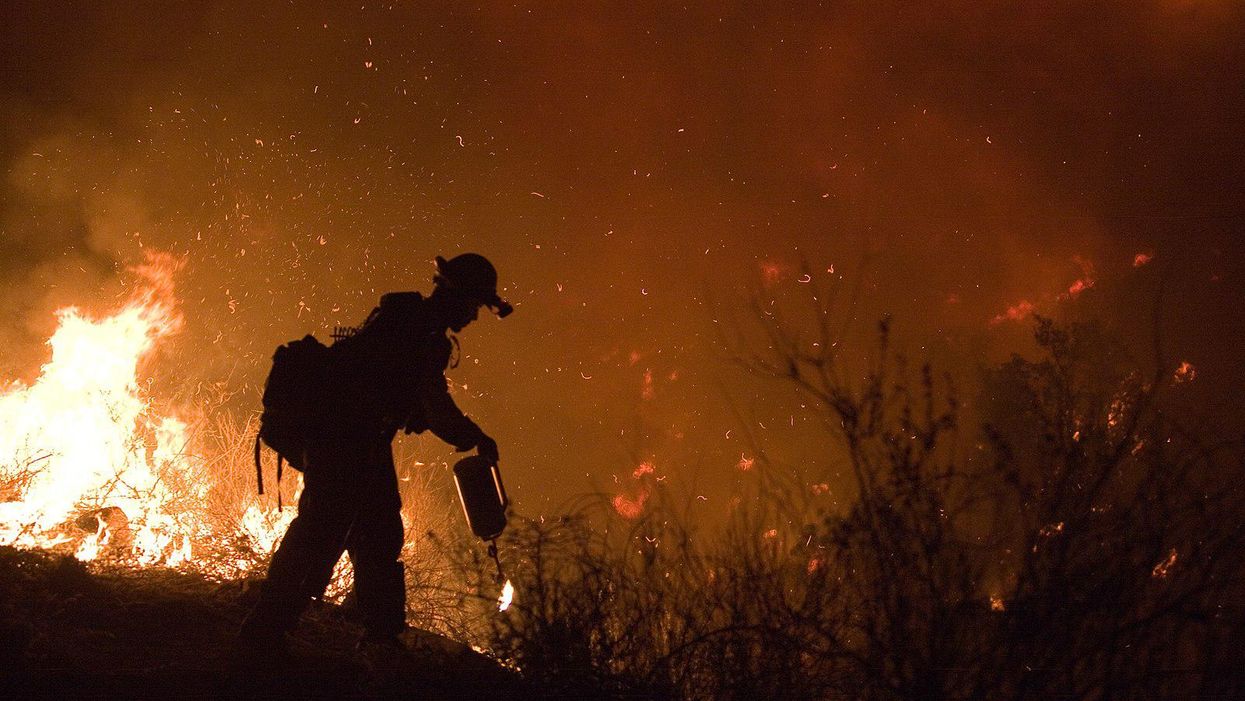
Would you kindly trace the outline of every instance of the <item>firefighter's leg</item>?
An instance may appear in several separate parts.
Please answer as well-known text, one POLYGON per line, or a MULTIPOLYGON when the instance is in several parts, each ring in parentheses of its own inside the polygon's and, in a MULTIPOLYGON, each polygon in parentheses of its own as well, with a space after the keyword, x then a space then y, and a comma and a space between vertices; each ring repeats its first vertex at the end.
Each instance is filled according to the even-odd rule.
POLYGON ((278 639, 295 626, 312 598, 321 595, 327 580, 323 573, 331 569, 344 550, 346 538, 358 506, 358 491, 332 460, 322 460, 320 464, 312 466, 304 476, 304 489, 299 501, 299 513, 289 527, 272 559, 256 606, 244 622, 241 633, 241 638, 261 641, 278 639))
POLYGON ((391 454, 387 445, 376 461, 367 466, 362 506, 350 536, 348 545, 355 568, 355 590, 367 636, 374 638, 390 638, 406 629, 405 588, 404 569, 400 557, 405 535, 400 511, 401 505, 391 454))

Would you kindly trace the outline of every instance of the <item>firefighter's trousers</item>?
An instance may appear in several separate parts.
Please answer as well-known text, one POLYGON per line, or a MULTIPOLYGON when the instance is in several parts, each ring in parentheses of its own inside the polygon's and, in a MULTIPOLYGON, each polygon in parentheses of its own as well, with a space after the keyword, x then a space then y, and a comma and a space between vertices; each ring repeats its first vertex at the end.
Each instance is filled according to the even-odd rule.
POLYGON ((389 440, 324 437, 309 447, 303 490, 298 502, 298 511, 272 559, 257 604, 242 626, 241 637, 253 640, 277 638, 292 629, 312 599, 323 596, 335 566, 344 551, 349 551, 354 570, 354 592, 368 636, 389 637, 405 630, 405 588, 403 566, 399 559, 404 539, 400 498, 389 440))

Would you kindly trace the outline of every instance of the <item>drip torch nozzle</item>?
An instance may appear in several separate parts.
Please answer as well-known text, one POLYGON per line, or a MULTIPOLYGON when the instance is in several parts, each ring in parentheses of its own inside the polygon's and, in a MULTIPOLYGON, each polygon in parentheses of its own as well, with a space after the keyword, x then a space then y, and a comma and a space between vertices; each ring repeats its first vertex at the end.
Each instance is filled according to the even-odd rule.
POLYGON ((495 539, 491 539, 488 548, 488 554, 494 561, 497 568, 497 572, 495 576, 495 583, 501 585, 506 581, 500 561, 495 539))

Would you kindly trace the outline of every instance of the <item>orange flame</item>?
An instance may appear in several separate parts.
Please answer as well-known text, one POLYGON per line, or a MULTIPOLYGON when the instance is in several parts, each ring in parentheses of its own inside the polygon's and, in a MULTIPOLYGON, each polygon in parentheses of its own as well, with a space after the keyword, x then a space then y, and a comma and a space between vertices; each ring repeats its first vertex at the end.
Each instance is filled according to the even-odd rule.
POLYGON ((1096 282, 1094 267, 1089 260, 1076 256, 1073 260, 1082 268, 1082 276, 1074 281, 1060 297, 1062 299, 1075 299, 1083 292, 1095 286, 1096 282))
POLYGON ((1026 300, 1023 300, 1010 307, 1004 312, 994 317, 989 321, 990 325, 996 325, 1008 321, 1017 321, 1022 320, 1028 317, 1033 313, 1035 308, 1034 304, 1026 300))
POLYGON ((513 601, 514 593, 514 588, 510 580, 507 579, 504 585, 501 593, 498 599, 499 606, 498 610, 503 612, 507 610, 513 601))
POLYGON ((759 263, 760 272, 764 286, 769 287, 781 281, 788 273, 788 267, 780 262, 772 260, 766 260, 759 263))
POLYGON ((634 498, 621 494, 615 496, 612 501, 612 505, 617 513, 624 518, 633 520, 638 518, 643 514, 645 505, 649 496, 646 489, 637 494, 634 498))
MULTIPOLYGON (((0 540, 16 545, 48 547, 74 538, 64 526, 73 513, 110 506, 119 508, 132 529, 133 554, 141 564, 154 564, 185 556, 187 538, 200 526, 191 519, 177 518, 166 507, 177 496, 203 499, 207 482, 197 478, 176 480, 191 488, 191 494, 175 495, 163 475, 172 469, 187 477, 202 471, 202 465, 185 456, 185 424, 176 418, 156 416, 139 388, 137 366, 159 340, 176 332, 181 323, 172 295, 172 274, 180 264, 170 257, 153 254, 135 271, 145 282, 133 299, 113 316, 93 321, 73 307, 58 310, 59 326, 49 342, 53 354, 32 386, 15 383, 0 398, 0 459, 22 486, 16 500, 0 504, 0 540)), ((111 535, 102 519, 95 534, 84 539, 76 552, 84 559, 96 557, 111 535)))
POLYGON ((652 462, 646 461, 640 464, 632 473, 633 478, 638 480, 645 475, 655 473, 655 468, 652 462))
POLYGON ((1173 547, 1166 558, 1155 565, 1152 570, 1151 574, 1152 578, 1160 579, 1165 578, 1178 559, 1178 551, 1173 547))
POLYGON ((644 461, 634 469, 631 476, 635 483, 634 487, 614 496, 611 501, 613 507, 618 514, 624 518, 633 520, 638 518, 643 514, 647 501, 651 494, 651 488, 649 482, 645 477, 655 474, 655 465, 650 461, 644 461))
POLYGON ((643 381, 641 395, 644 400, 651 400, 655 398, 655 391, 653 374, 651 369, 646 369, 643 377, 643 381))
POLYGON ((1179 366, 1175 371, 1173 377, 1174 381, 1179 384, 1193 381, 1197 375, 1197 371, 1196 367, 1187 361, 1182 361, 1179 366))
MULTIPOLYGON (((210 487, 205 460, 190 449, 186 422, 157 412, 140 379, 139 366, 160 341, 177 332, 182 323, 174 295, 173 276, 183 263, 169 255, 149 253, 143 264, 130 269, 140 282, 129 300, 113 315, 92 319, 72 306, 58 311, 59 326, 49 341, 51 358, 30 386, 14 381, 0 395, 0 479, 9 491, 0 508, 0 544, 63 549, 86 561, 108 555, 141 565, 187 566, 196 564, 195 544, 214 541, 205 511, 186 506, 203 503, 210 487)), ((293 515, 280 519, 266 518, 256 504, 240 516, 238 527, 256 553, 270 551, 293 515)), ((247 570, 255 563, 239 559, 233 566, 247 570)))

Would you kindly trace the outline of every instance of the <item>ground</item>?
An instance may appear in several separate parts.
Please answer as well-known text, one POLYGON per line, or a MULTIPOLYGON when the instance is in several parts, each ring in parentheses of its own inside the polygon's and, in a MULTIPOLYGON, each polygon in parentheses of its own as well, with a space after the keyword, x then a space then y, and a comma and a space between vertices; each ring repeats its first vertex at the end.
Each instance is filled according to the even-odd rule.
POLYGON ((463 644, 414 629, 405 638, 414 655, 398 669, 382 677, 368 671, 354 647, 359 633, 344 610, 324 604, 309 613, 292 640, 293 658, 288 666, 235 675, 226 674, 234 634, 255 592, 255 581, 214 582, 199 576, 166 570, 88 568, 70 556, 0 547, 0 698, 111 699, 196 698, 525 698, 518 677, 463 644))

